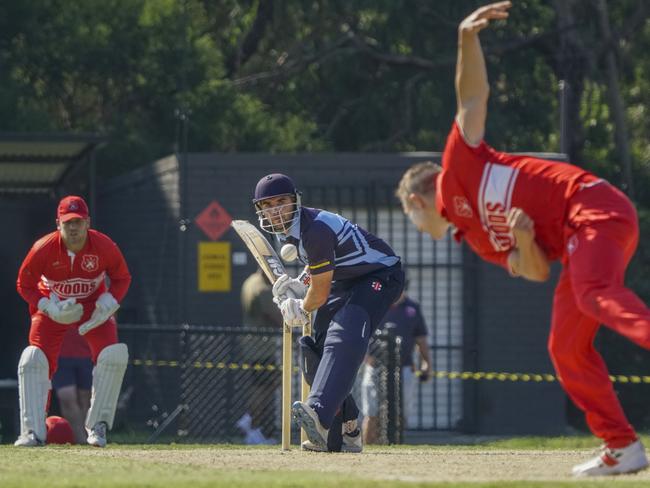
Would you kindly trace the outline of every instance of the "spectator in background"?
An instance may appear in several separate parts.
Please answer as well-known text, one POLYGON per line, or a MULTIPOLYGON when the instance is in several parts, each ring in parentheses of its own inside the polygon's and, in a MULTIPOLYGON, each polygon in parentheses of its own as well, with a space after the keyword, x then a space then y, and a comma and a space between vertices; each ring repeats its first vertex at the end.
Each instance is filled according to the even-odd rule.
POLYGON ((282 316, 278 308, 273 301, 272 287, 259 267, 255 272, 250 275, 243 283, 241 291, 241 300, 243 315, 243 325, 249 327, 276 327, 281 328, 283 323, 282 316))
MULTIPOLYGON (((251 390, 247 396, 250 400, 247 412, 238 420, 237 425, 245 434, 245 444, 268 444, 276 442, 265 436, 261 429, 271 430, 267 426, 273 426, 273 409, 275 389, 278 385, 277 376, 266 372, 254 372, 251 390)), ((276 328, 281 331, 283 321, 282 316, 278 308, 273 301, 272 287, 262 272, 259 268, 244 281, 241 290, 241 300, 243 316, 243 323, 244 327, 267 328, 276 328)), ((242 349, 246 353, 245 362, 263 364, 272 364, 276 362, 276 350, 275 343, 267 337, 263 337, 268 342, 256 342, 255 347, 248 344, 242 349)))
MULTIPOLYGON (((418 304, 403 292, 400 297, 389 309, 378 330, 384 330, 391 329, 395 335, 401 337, 400 354, 401 373, 402 379, 403 421, 402 425, 405 425, 412 412, 415 389, 415 367, 413 359, 414 348, 416 347, 420 358, 419 375, 421 381, 426 381, 429 377, 431 370, 431 365, 429 347, 427 341, 427 327, 418 304)), ((361 385, 362 411, 364 416, 363 427, 364 443, 369 444, 377 443, 379 435, 378 414, 379 409, 378 398, 378 370, 377 359, 368 353, 365 360, 365 367, 361 385)))
POLYGON ((55 391, 59 404, 62 416, 68 421, 73 430, 76 443, 85 444, 87 435, 84 424, 86 415, 90 405, 92 382, 92 372, 93 366, 90 349, 84 338, 79 335, 77 327, 70 327, 66 332, 62 343, 57 370, 52 379, 52 386, 55 391))

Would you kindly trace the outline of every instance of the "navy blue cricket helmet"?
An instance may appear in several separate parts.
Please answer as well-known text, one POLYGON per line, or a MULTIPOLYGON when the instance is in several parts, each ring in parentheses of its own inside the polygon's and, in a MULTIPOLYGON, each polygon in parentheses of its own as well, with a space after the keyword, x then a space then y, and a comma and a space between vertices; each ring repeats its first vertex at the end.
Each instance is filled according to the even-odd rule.
POLYGON ((261 228, 266 231, 273 234, 284 234, 298 221, 301 203, 300 194, 291 178, 281 173, 274 173, 263 177, 258 182, 255 189, 253 201, 261 228), (292 202, 272 207, 262 207, 261 203, 263 200, 282 196, 292 196, 292 202))

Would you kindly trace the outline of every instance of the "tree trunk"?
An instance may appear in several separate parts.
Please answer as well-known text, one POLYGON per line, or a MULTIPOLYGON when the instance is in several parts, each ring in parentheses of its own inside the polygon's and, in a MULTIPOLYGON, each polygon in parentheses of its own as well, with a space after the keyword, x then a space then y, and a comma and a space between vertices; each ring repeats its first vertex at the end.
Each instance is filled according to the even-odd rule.
POLYGON ((614 49, 614 41, 612 37, 606 0, 597 0, 596 7, 600 28, 605 49, 604 56, 606 71, 605 81, 607 85, 608 103, 614 124, 616 150, 619 156, 623 180, 622 185, 623 190, 632 198, 634 197, 634 190, 632 177, 631 158, 624 102, 620 90, 618 79, 618 71, 614 49))
POLYGON ((557 78, 564 81, 564 101, 565 105, 564 119, 560 124, 564 131, 563 146, 562 150, 567 154, 569 161, 579 164, 582 158, 582 152, 584 145, 584 133, 580 116, 580 102, 584 88, 584 81, 589 62, 583 45, 577 33, 576 22, 573 12, 574 0, 555 0, 554 7, 556 12, 559 37, 558 41, 559 47, 555 61, 555 70, 557 78))

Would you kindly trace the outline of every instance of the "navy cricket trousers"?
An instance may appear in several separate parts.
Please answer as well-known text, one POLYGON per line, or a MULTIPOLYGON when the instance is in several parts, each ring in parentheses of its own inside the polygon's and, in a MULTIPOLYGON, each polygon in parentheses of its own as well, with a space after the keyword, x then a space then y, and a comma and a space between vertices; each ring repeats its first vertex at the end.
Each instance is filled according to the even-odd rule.
POLYGON ((338 410, 352 389, 357 373, 367 351, 369 340, 391 305, 401 294, 404 284, 404 274, 399 263, 391 267, 373 272, 353 280, 337 281, 333 283, 331 292, 327 302, 317 310, 314 322, 314 338, 318 349, 322 349, 322 358, 318 367, 307 403, 316 411, 323 426, 329 428, 338 410))

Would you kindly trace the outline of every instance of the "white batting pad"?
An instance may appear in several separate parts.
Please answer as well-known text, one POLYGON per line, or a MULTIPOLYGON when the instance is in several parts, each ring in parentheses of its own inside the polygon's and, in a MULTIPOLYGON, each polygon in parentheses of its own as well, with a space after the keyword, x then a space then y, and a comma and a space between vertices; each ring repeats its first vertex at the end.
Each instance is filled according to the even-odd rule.
POLYGON ((102 421, 107 423, 108 427, 112 428, 118 398, 123 378, 128 362, 128 350, 126 344, 118 343, 106 347, 99 354, 96 365, 93 371, 93 379, 91 403, 86 419, 85 426, 89 431, 98 422, 102 421))
POLYGON ((49 364, 44 352, 38 347, 30 345, 24 349, 21 355, 18 366, 19 396, 21 435, 26 435, 31 429, 41 442, 46 442, 46 426, 45 421, 48 396, 51 385, 49 378, 49 364))

